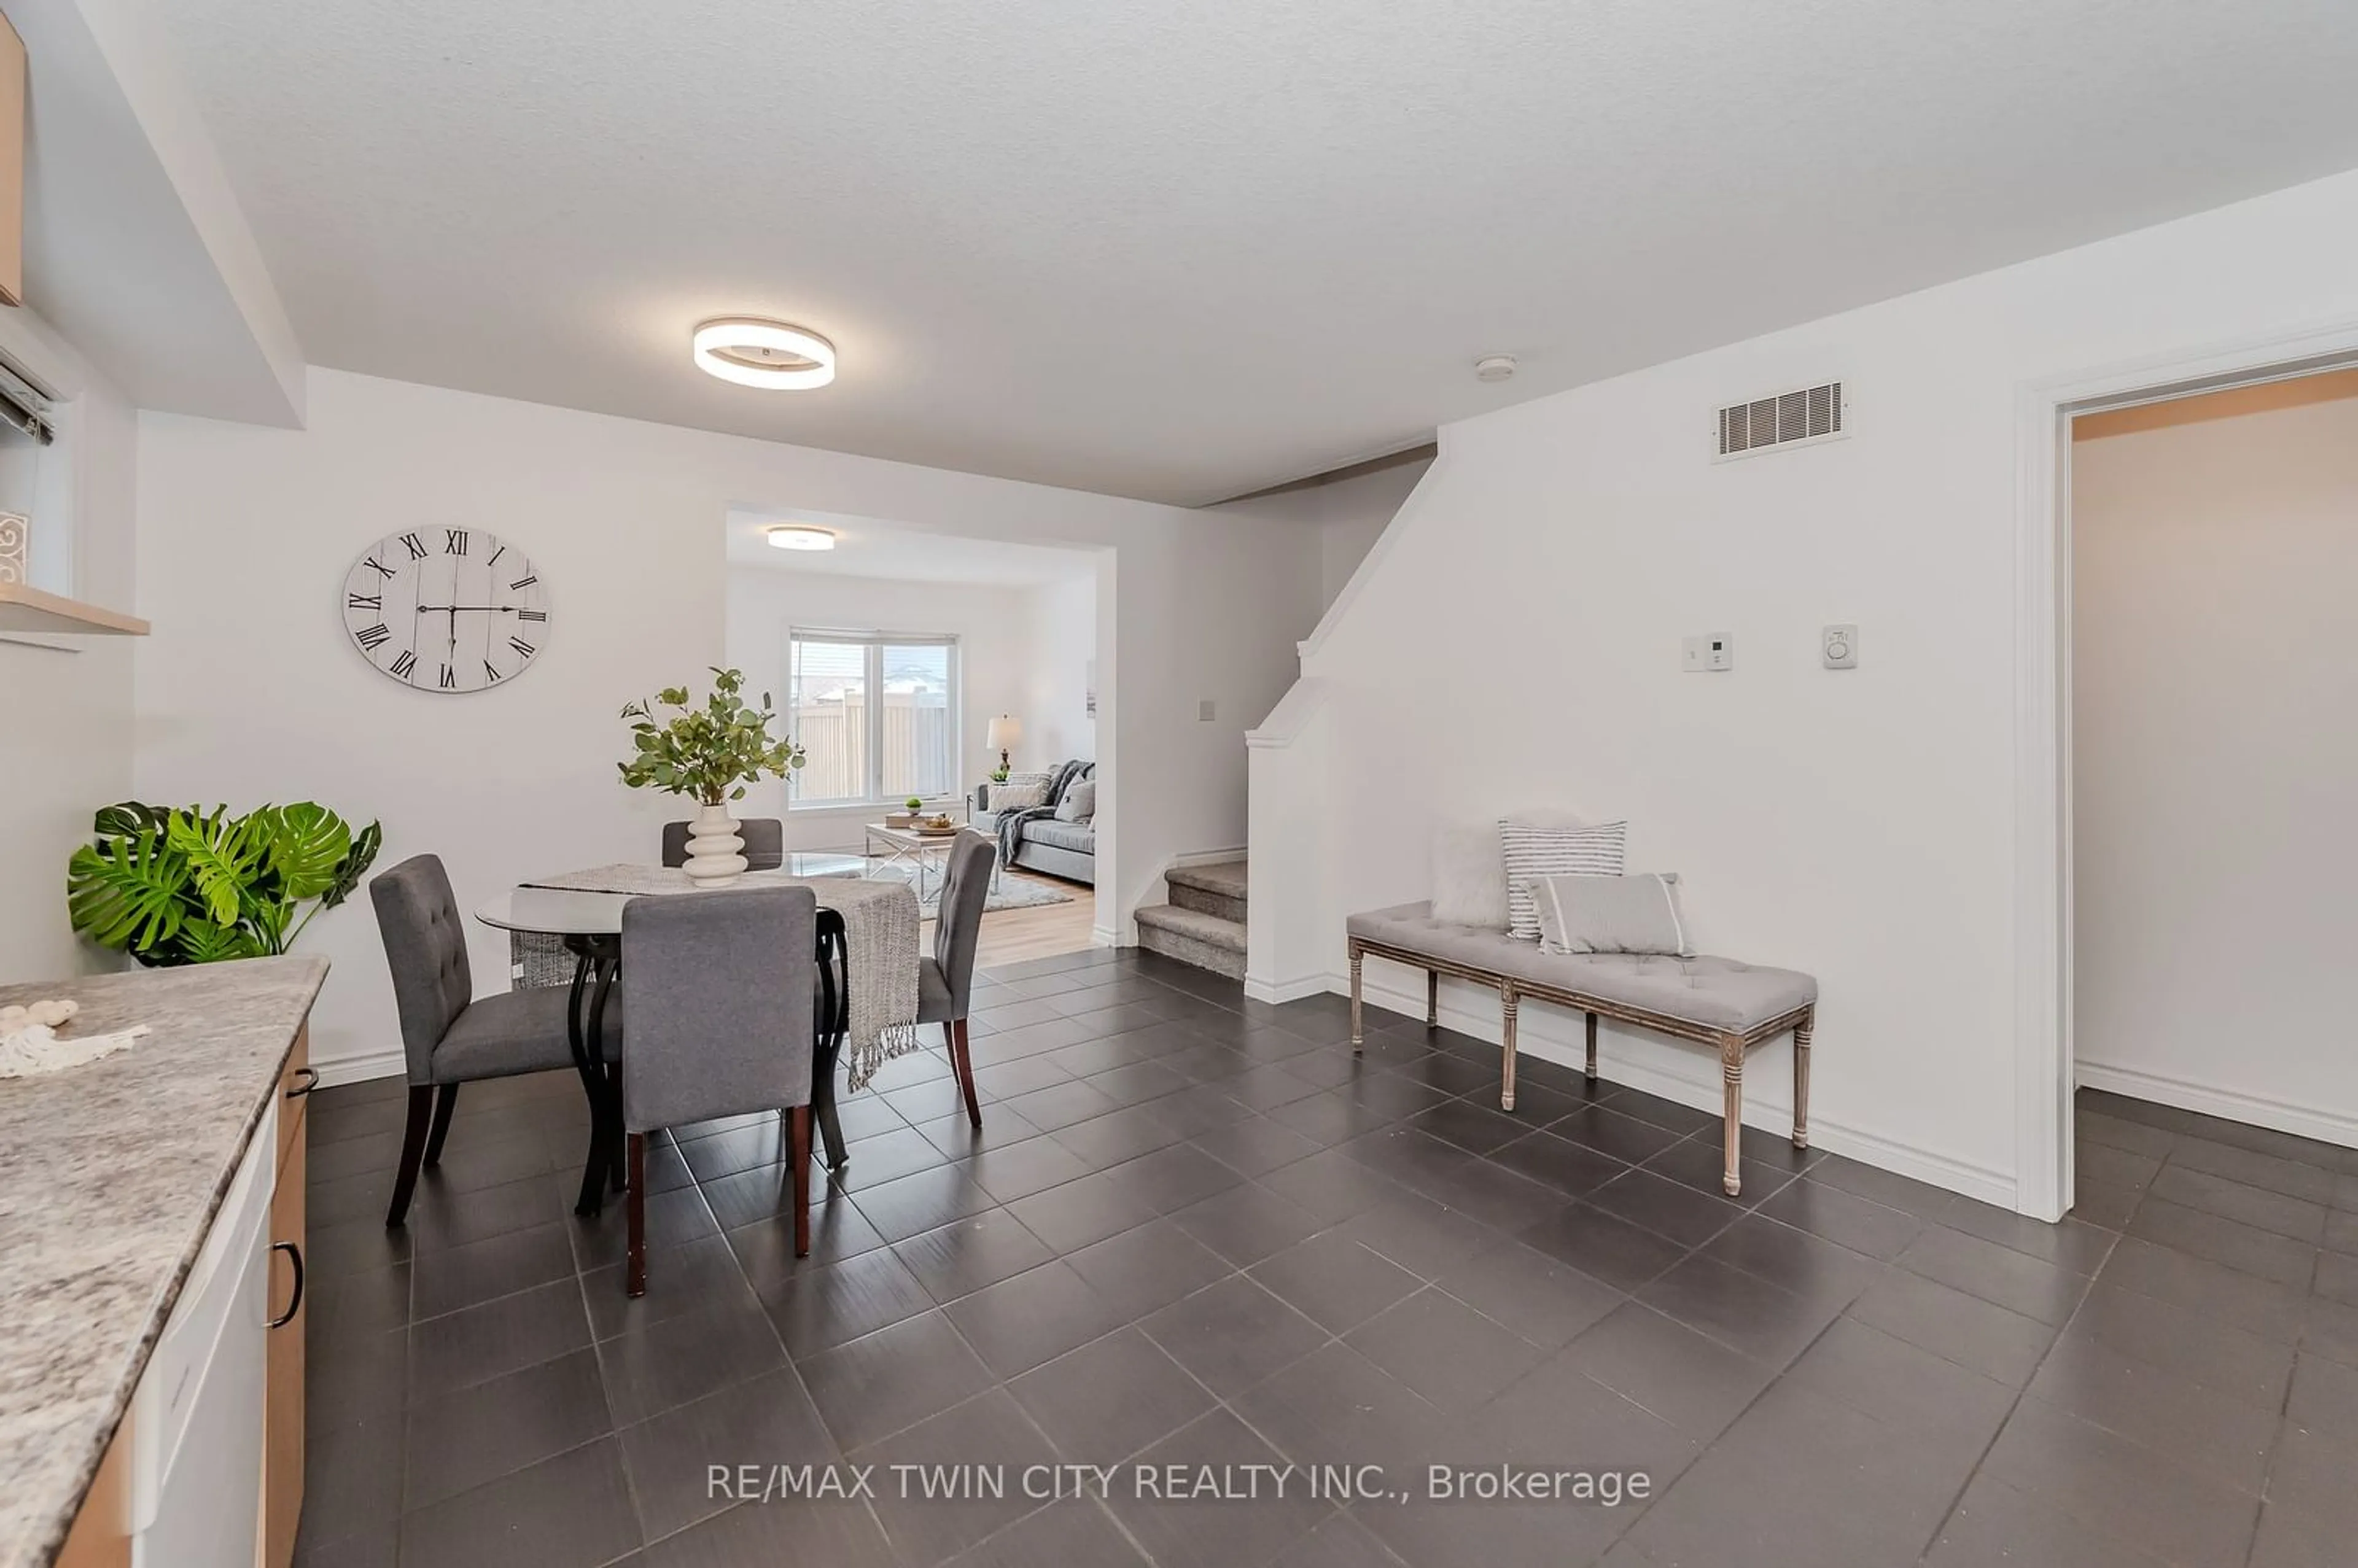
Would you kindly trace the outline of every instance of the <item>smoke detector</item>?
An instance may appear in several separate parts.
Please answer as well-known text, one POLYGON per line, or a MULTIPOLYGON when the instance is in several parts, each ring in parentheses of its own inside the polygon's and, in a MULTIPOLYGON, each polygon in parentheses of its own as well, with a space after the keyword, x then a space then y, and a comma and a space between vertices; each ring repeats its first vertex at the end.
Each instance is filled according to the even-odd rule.
POLYGON ((1500 383, 1510 379, 1515 373, 1517 362, 1514 356, 1507 354, 1491 354, 1476 359, 1474 367, 1476 380, 1486 383, 1500 383))

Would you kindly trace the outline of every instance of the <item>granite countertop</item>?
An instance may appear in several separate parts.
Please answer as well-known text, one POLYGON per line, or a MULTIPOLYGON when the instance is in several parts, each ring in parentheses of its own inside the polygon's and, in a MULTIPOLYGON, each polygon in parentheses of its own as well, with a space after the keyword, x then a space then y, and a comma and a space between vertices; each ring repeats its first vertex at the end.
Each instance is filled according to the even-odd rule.
POLYGON ((109 1033, 144 1022, 152 1032, 124 1051, 56 1074, 0 1081, 0 1568, 44 1568, 54 1561, 251 1140, 329 967, 323 959, 290 957, 0 987, 0 1006, 59 996, 82 1005, 68 1033, 109 1033))

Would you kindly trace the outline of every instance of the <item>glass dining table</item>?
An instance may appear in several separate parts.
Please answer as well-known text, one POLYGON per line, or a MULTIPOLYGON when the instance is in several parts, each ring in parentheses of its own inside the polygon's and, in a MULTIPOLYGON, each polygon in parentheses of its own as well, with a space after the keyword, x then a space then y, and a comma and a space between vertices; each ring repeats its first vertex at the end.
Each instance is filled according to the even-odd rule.
MULTIPOLYGON (((633 898, 656 894, 521 884, 478 905, 476 919, 498 930, 557 937, 576 958, 568 1011, 568 1045, 590 1109, 591 1141, 575 1212, 585 1217, 600 1213, 608 1191, 622 1192, 626 1182, 621 1092, 622 1064, 607 1062, 604 1043, 605 1015, 621 974, 622 909, 633 898)), ((819 984, 815 1020, 813 1108, 830 1169, 839 1169, 849 1159, 836 1106, 836 1065, 849 1026, 849 954, 842 914, 827 903, 827 882, 859 878, 865 863, 856 856, 790 856, 775 880, 808 882, 818 895, 817 960, 819 984)))

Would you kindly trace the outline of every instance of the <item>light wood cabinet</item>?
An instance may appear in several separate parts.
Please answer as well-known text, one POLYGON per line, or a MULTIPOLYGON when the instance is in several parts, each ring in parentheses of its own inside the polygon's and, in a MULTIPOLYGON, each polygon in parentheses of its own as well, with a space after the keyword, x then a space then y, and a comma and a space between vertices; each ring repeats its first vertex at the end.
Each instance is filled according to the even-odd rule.
POLYGON ((133 1558, 130 1489, 130 1455, 134 1440, 132 1421, 128 1416, 118 1428, 57 1559, 54 1568, 129 1568, 133 1558))
POLYGON ((306 1030, 299 1032, 274 1092, 272 1112, 244 1157, 195 1265, 192 1281, 167 1326, 61 1548, 54 1568, 127 1568, 139 1560, 173 1568, 193 1551, 211 1563, 253 1561, 256 1568, 291 1568, 304 1494, 306 1291, 303 1281, 308 1094, 312 1082, 306 1030), (254 1487, 253 1511, 206 1504, 226 1495, 222 1483, 234 1475, 238 1492, 254 1487), (254 1434, 258 1422, 260 1443, 251 1445, 227 1433, 254 1434))
POLYGON ((302 1284, 308 1091, 308 1030, 298 1034, 280 1084, 278 1165, 271 1213, 272 1260, 269 1298, 273 1326, 268 1343, 261 1532, 257 1545, 257 1568, 289 1568, 298 1529, 304 1490, 306 1292, 302 1284))

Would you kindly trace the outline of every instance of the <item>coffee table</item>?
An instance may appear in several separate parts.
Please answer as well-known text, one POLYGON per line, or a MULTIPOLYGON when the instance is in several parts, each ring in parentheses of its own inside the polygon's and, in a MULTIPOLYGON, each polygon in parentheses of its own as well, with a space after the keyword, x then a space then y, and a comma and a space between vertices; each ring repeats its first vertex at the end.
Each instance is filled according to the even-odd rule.
MULTIPOLYGON (((878 865, 913 865, 915 869, 914 888, 921 905, 937 894, 946 869, 948 852, 959 834, 956 831, 934 834, 877 823, 865 824, 865 847, 871 869, 878 865)), ((995 854, 991 886, 998 888, 1000 871, 995 854)))

